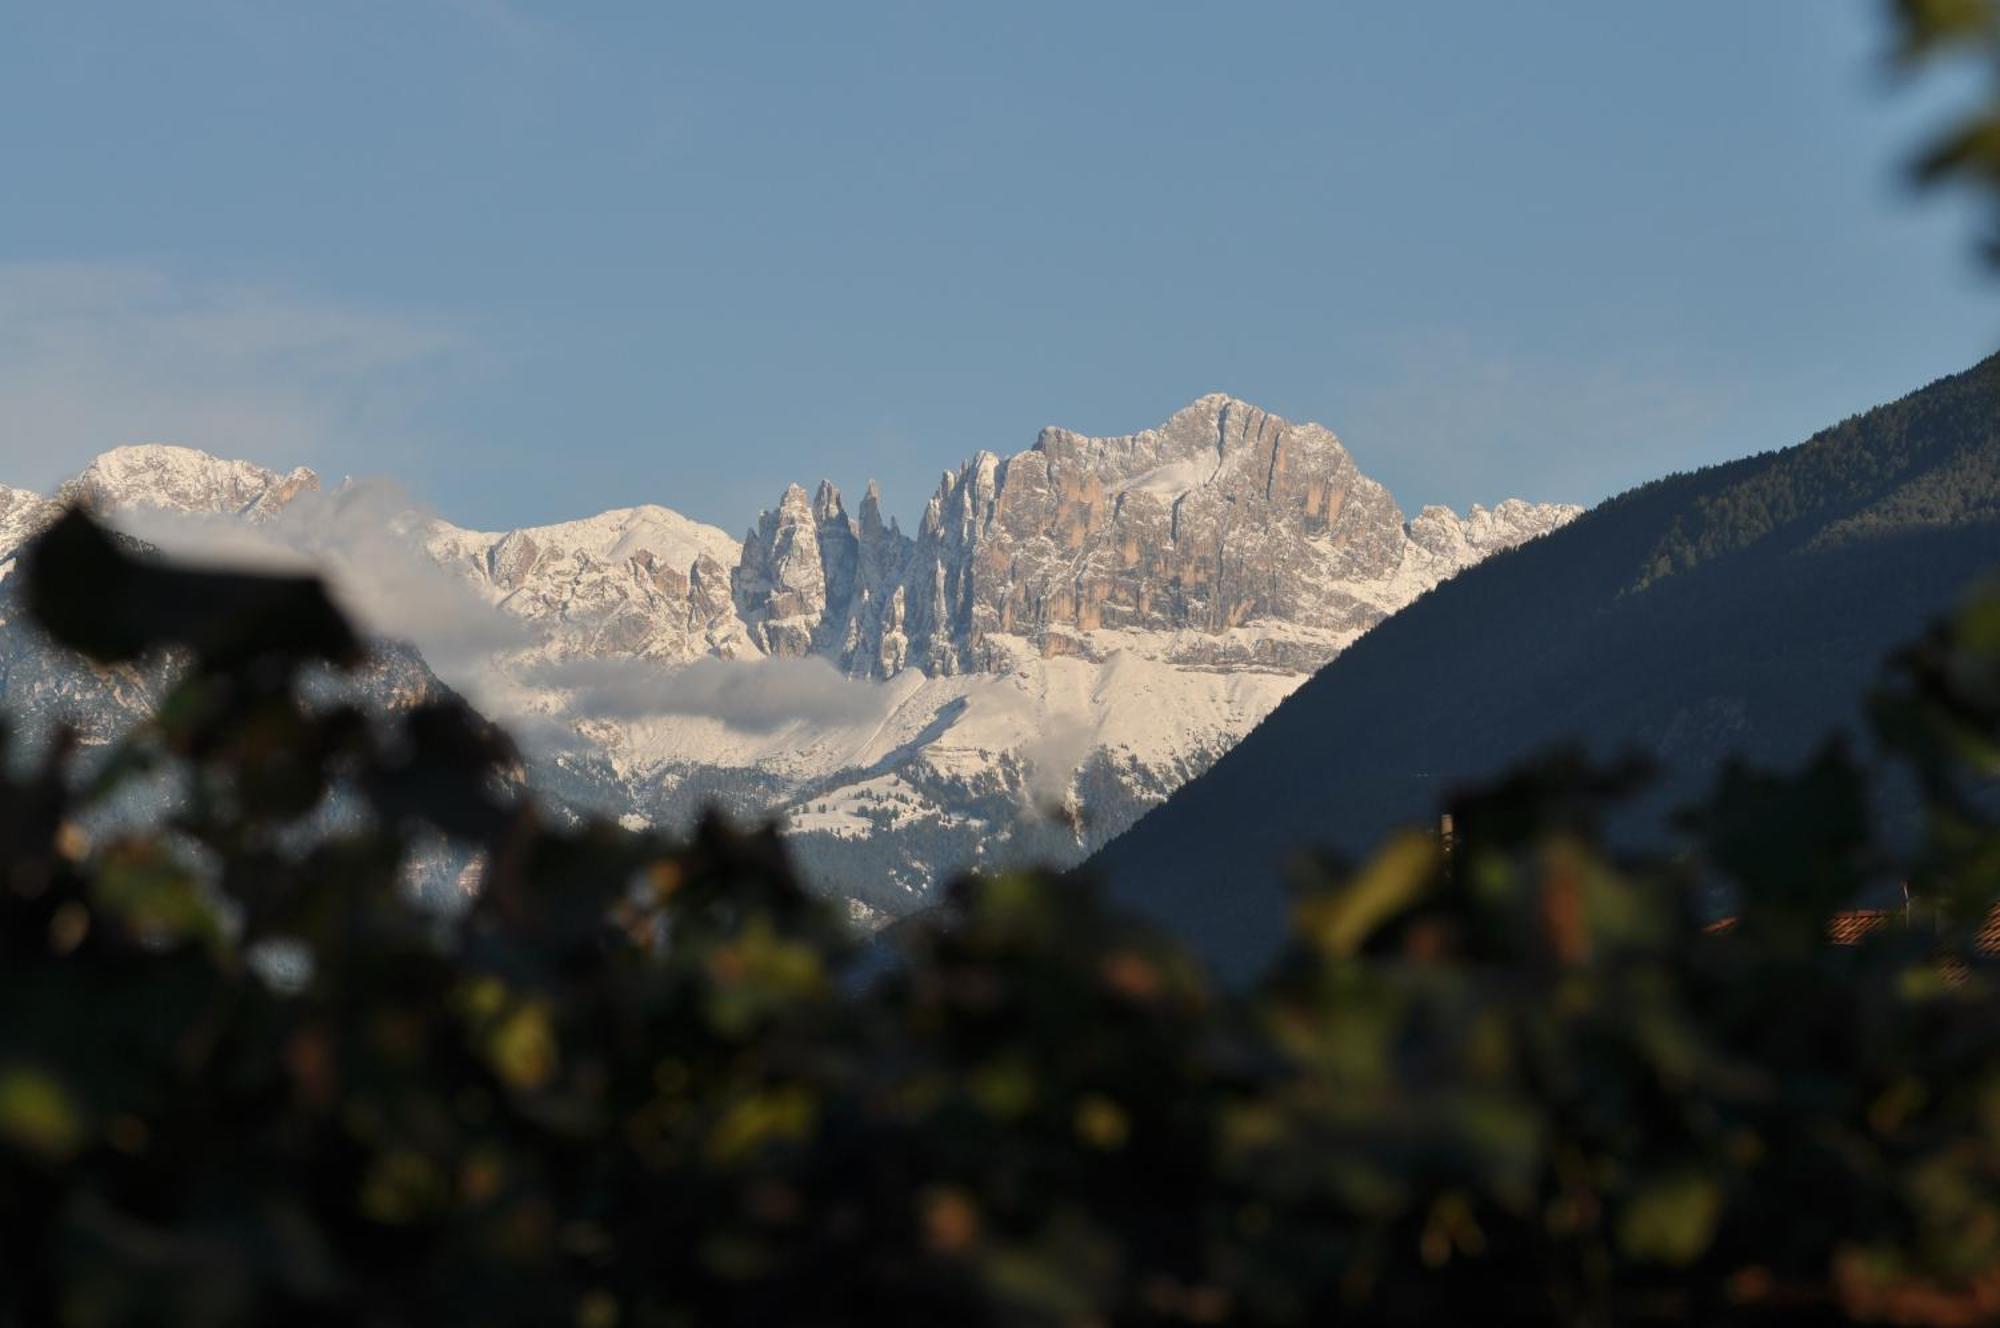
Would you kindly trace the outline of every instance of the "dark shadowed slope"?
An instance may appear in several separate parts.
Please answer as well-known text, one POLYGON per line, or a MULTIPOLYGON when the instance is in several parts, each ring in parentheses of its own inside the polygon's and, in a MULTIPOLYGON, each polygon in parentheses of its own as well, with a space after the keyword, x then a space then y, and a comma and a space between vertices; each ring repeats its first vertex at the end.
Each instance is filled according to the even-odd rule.
POLYGON ((1635 747, 1665 764, 1664 801, 1698 789, 1731 751, 1765 761, 1791 760, 1852 719, 1884 656, 2000 560, 2000 356, 1831 429, 1796 447, 1654 482, 1603 504, 1562 530, 1463 573, 1381 625, 1309 681, 1225 757, 1091 860, 1121 896, 1164 920, 1227 969, 1241 971, 1279 938, 1286 866, 1307 845, 1359 854, 1395 825, 1423 821, 1449 786, 1569 738, 1602 753, 1635 747))

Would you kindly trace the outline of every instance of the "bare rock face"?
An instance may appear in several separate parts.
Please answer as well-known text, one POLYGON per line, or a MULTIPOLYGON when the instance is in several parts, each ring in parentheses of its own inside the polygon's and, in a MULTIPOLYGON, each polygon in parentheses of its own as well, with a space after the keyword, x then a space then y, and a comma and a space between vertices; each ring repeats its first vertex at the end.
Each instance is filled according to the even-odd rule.
POLYGON ((854 607, 860 573, 861 542, 858 526, 846 516, 839 492, 830 482, 822 480, 813 502, 814 529, 820 551, 824 604, 812 641, 813 652, 838 656, 844 651, 846 622, 854 607))
POLYGON ((996 633, 1026 637, 1047 655, 1088 648, 1088 635, 1105 629, 1215 636, 1262 620, 1351 633, 1380 614, 1351 587, 1392 577, 1402 553, 1402 516, 1381 486, 1361 475, 1334 435, 1316 425, 1296 426, 1231 398, 1210 395, 1195 402, 1155 431, 1106 440, 1046 429, 1033 449, 1002 462, 983 453, 942 487, 927 510, 914 559, 942 593, 926 599, 918 633, 925 662, 946 673, 986 666, 985 640, 996 633))
POLYGON ((837 649, 828 650, 847 671, 858 676, 889 677, 901 671, 910 661, 907 629, 907 597, 903 584, 912 543, 903 535, 893 518, 885 525, 881 515, 879 489, 871 480, 865 492, 855 529, 857 554, 854 593, 841 615, 837 649))
POLYGON ((467 531, 433 519, 416 532, 422 546, 441 567, 467 582, 482 597, 519 620, 553 658, 607 657, 638 658, 673 663, 709 655, 733 656, 758 653, 737 616, 729 588, 734 547, 726 534, 662 507, 644 506, 603 513, 583 520, 497 533, 467 531))
POLYGON ((832 563, 823 553, 820 536, 821 515, 800 485, 790 485, 776 510, 762 513, 758 526, 746 534, 735 580, 735 599, 753 640, 769 655, 802 656, 810 652, 827 610, 829 580, 844 573, 851 591, 854 541, 830 484, 821 484, 821 506, 829 510, 829 521, 837 519, 846 540, 834 542, 832 563))
POLYGON ((1234 398, 1214 394, 1197 400, 1154 431, 1101 439, 1047 428, 1031 449, 1004 459, 986 451, 943 477, 912 540, 883 525, 872 487, 859 521, 849 521, 829 483, 810 504, 796 485, 748 536, 736 580, 737 603, 758 645, 773 654, 819 653, 859 676, 889 676, 908 666, 936 675, 1005 670, 1023 646, 1046 657, 1133 649, 1188 666, 1310 672, 1388 613, 1479 558, 1560 525, 1577 509, 1512 501, 1462 517, 1434 507, 1408 525, 1387 490, 1361 473, 1333 433, 1315 424, 1295 425, 1234 398))

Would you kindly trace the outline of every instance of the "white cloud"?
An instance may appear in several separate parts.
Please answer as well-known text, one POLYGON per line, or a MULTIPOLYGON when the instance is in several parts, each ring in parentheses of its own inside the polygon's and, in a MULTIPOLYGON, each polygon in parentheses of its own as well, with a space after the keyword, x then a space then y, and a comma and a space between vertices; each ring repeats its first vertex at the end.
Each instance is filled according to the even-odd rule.
POLYGON ((482 599, 470 586, 438 565, 410 534, 427 516, 400 487, 386 480, 364 480, 297 497, 268 520, 254 525, 232 515, 203 515, 146 507, 125 508, 112 517, 116 525, 178 559, 257 570, 313 571, 323 577, 336 601, 366 633, 412 644, 439 676, 532 746, 561 747, 575 742, 565 719, 635 719, 665 715, 703 715, 738 731, 767 733, 797 722, 836 726, 880 722, 889 697, 882 685, 850 678, 820 659, 725 660, 709 658, 678 666, 637 659, 548 659, 535 654, 536 636, 528 624, 482 599), (545 707, 551 692, 561 695, 554 714, 545 707))
POLYGON ((43 262, 0 265, 0 482, 46 489, 104 449, 141 441, 187 442, 218 454, 255 456, 268 464, 338 467, 369 439, 387 441, 405 429, 424 373, 471 352, 467 337, 444 321, 318 299, 272 286, 194 283, 141 263, 43 262))
POLYGON ((396 483, 374 479, 349 483, 333 490, 301 494, 267 521, 253 525, 232 515, 209 516, 145 507, 122 510, 113 519, 119 527, 176 557, 214 565, 318 572, 338 603, 368 634, 411 643, 447 682, 479 692, 497 655, 531 644, 526 625, 486 603, 465 583, 438 566, 408 533, 425 514, 396 483))
POLYGON ((569 691, 572 711, 580 716, 625 719, 671 714, 705 716, 736 730, 766 733, 794 722, 841 725, 878 721, 886 711, 887 691, 881 685, 847 677, 818 658, 778 658, 744 661, 704 658, 680 667, 665 667, 642 660, 576 659, 547 663, 528 672, 529 681, 569 691))

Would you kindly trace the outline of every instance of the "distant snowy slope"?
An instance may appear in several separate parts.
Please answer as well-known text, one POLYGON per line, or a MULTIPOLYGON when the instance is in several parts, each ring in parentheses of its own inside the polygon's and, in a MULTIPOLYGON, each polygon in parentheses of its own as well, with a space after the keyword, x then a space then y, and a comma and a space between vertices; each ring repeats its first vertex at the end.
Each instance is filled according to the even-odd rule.
POLYGON ((471 532, 434 519, 424 524, 418 537, 441 567, 464 578, 486 601, 545 631, 557 654, 612 655, 673 662, 711 654, 734 655, 755 653, 733 610, 729 581, 741 547, 723 530, 694 521, 664 507, 650 505, 610 511, 581 520, 502 532, 471 532))
POLYGON ((189 447, 153 444, 121 447, 101 454, 58 491, 57 498, 63 502, 82 501, 104 510, 154 508, 181 512, 240 516, 254 520, 267 518, 301 494, 319 489, 318 475, 303 467, 282 474, 247 461, 220 459, 189 447))
MULTIPOLYGON (((387 484, 323 486, 309 469, 281 472, 176 446, 126 447, 102 455, 59 491, 60 501, 85 502, 173 552, 309 562, 325 569, 339 598, 376 633, 409 640, 444 677, 524 737, 535 777, 567 802, 642 821, 682 825, 707 805, 784 820, 806 868, 827 887, 882 911, 911 907, 938 878, 966 866, 1033 858, 1075 861, 1204 770, 1309 675, 1385 617, 1479 559, 1563 525, 1577 509, 1510 500, 1463 516, 1432 506, 1410 521, 1326 428, 1292 423, 1219 393, 1200 398, 1154 430, 1107 439, 1047 428, 1029 449, 1004 457, 984 451, 942 479, 912 534, 884 515, 872 484, 852 516, 832 483, 792 487, 739 538, 654 504, 513 531, 469 531, 416 508, 387 484)), ((0 488, 0 558, 59 509, 36 495, 0 488)))

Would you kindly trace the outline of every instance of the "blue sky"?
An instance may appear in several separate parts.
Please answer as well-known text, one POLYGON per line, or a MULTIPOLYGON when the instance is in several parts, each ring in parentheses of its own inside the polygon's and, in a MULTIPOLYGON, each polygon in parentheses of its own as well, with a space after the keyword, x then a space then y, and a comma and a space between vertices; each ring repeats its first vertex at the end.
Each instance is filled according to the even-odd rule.
POLYGON ((739 530, 791 480, 881 481, 890 510, 911 519, 940 473, 979 447, 1016 451, 1049 422, 1098 433, 1136 431, 1211 389, 1330 426, 1407 507, 1521 496, 1589 502, 1659 473, 1777 446, 1974 361, 1994 345, 2000 293, 1975 265, 1965 207, 1908 193, 1902 167, 1947 94, 1899 87, 1884 72, 1875 0, 1579 0, 1089 5, 532 3, 528 0, 182 0, 178 3, 0 4, 0 480, 39 486, 121 441, 178 441, 333 474, 392 474, 465 524, 508 526, 653 500, 739 530))

